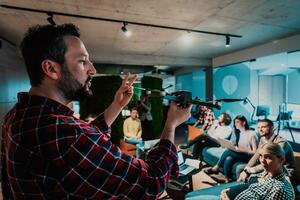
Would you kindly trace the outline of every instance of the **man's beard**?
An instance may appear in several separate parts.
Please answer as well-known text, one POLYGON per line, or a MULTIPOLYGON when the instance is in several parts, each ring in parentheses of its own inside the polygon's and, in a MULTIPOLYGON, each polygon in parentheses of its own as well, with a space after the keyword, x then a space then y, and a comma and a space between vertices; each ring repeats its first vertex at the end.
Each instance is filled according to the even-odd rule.
POLYGON ((92 92, 89 87, 89 82, 93 79, 91 78, 93 77, 89 76, 84 85, 82 84, 71 74, 66 65, 62 65, 62 77, 59 81, 58 83, 58 87, 62 92, 65 98, 72 101, 81 101, 88 97, 92 95, 92 92))

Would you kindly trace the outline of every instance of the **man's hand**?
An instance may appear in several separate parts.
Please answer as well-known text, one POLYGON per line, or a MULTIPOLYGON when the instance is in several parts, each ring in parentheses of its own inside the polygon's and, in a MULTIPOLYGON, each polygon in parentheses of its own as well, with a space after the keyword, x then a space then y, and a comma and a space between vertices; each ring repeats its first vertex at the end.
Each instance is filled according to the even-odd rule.
POLYGON ((244 171, 243 170, 240 174, 239 178, 236 180, 239 182, 245 182, 248 177, 248 174, 244 171))
POLYGON ((133 82, 137 79, 137 75, 130 76, 132 75, 129 72, 124 78, 120 87, 117 91, 115 95, 113 104, 117 105, 118 106, 122 109, 127 105, 132 97, 134 92, 133 91, 133 86, 132 88, 133 82))
POLYGON ((238 146, 234 146, 235 151, 237 152, 241 152, 240 148, 238 146))
POLYGON ((231 189, 228 188, 221 191, 220 199, 223 200, 230 200, 229 196, 228 195, 228 191, 231 189))
POLYGON ((114 97, 114 99, 112 103, 104 112, 104 118, 108 126, 112 126, 111 125, 115 120, 123 108, 128 104, 130 100, 133 95, 133 89, 132 85, 135 80, 137 79, 137 75, 131 76, 130 77, 130 73, 128 73, 123 80, 121 85, 119 89, 117 91, 114 97))
POLYGON ((196 127, 200 122, 198 119, 194 124, 193 126, 196 127))
POLYGON ((190 105, 186 108, 184 108, 177 106, 175 102, 171 102, 170 106, 168 111, 166 124, 169 123, 174 125, 175 127, 175 128, 182 123, 189 119, 191 115, 191 111, 192 105, 190 105))
POLYGON ((163 132, 161 136, 161 139, 167 139, 171 141, 171 142, 175 142, 174 141, 175 128, 179 125, 187 120, 191 115, 191 110, 192 106, 190 105, 189 107, 185 108, 178 107, 175 102, 171 102, 170 106, 168 111, 167 118, 163 132))

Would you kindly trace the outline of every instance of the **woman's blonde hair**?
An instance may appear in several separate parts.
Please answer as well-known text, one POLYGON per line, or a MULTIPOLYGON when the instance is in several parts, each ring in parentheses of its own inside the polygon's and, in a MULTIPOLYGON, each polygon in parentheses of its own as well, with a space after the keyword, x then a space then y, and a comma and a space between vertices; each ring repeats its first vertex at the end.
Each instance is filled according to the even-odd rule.
POLYGON ((279 145, 275 143, 271 142, 268 142, 262 145, 262 149, 267 151, 269 153, 275 155, 279 157, 285 157, 285 153, 282 147, 279 145))
MULTIPOLYGON (((262 145, 262 150, 266 150, 267 152, 280 158, 282 158, 282 156, 285 160, 285 154, 284 150, 281 146, 276 143, 270 142, 268 142, 262 145)), ((282 164, 282 169, 285 174, 290 177, 291 175, 290 171, 286 168, 286 166, 282 164)))

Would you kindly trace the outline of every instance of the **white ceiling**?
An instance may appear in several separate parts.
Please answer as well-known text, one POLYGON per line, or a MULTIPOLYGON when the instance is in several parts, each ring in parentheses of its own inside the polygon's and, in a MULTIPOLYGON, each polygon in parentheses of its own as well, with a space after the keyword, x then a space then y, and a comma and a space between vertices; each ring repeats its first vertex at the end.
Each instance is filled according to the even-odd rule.
MULTIPOLYGON (((0 0, 0 4, 75 14, 151 24, 226 33, 242 35, 242 38, 231 38, 231 48, 225 48, 225 37, 221 36, 193 33, 139 26, 129 24, 128 28, 133 32, 130 38, 126 37, 121 30, 122 23, 117 23, 59 16, 53 16, 56 24, 69 23, 74 23, 80 27, 83 40, 87 47, 93 61, 98 63, 121 64, 177 66, 210 66, 212 58, 234 52, 268 42, 300 33, 300 0, 294 0, 87 0, 0 0), (191 43, 187 44, 182 42, 184 35, 190 35, 191 43)), ((37 24, 46 24, 46 14, 15 10, 0 7, 0 37, 18 45, 28 27, 37 24)))

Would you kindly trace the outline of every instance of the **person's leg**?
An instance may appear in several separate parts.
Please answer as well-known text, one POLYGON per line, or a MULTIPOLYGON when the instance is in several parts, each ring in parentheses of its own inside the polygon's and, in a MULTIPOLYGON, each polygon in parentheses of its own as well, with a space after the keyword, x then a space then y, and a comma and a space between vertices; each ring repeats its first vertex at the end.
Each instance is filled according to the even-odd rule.
POLYGON ((135 144, 136 146, 136 158, 140 158, 141 149, 140 147, 144 146, 144 141, 141 139, 129 138, 125 137, 125 142, 131 144, 135 144))
POLYGON ((226 149, 222 154, 216 165, 218 168, 223 168, 224 162, 227 157, 231 155, 231 150, 230 149, 226 149))
POLYGON ((193 156, 196 160, 197 159, 203 160, 202 156, 202 152, 205 146, 206 147, 218 147, 220 146, 219 143, 218 143, 214 140, 204 134, 205 135, 201 135, 201 137, 199 137, 197 141, 199 141, 194 145, 193 152, 193 156))
POLYGON ((233 165, 237 160, 241 162, 248 162, 251 157, 251 156, 246 154, 233 151, 229 149, 226 149, 221 156, 219 160, 216 165, 217 166, 214 166, 212 170, 215 171, 219 171, 220 168, 223 168, 223 172, 226 177, 229 178, 231 174, 232 167, 233 165), (225 165, 226 162, 226 167, 225 165))
POLYGON ((224 163, 227 157, 231 155, 231 151, 230 149, 226 149, 222 154, 215 166, 212 167, 205 170, 205 173, 210 174, 215 173, 219 173, 221 167, 222 169, 224 164, 224 163))
POLYGON ((141 148, 140 144, 136 144, 136 148, 137 146, 136 151, 136 158, 139 159, 140 157, 141 151, 140 146, 141 148))
POLYGON ((187 146, 190 147, 195 144, 202 140, 204 137, 204 135, 199 135, 201 136, 198 136, 192 140, 188 141, 187 142, 187 146))
POLYGON ((236 161, 237 160, 233 158, 235 157, 229 156, 225 159, 223 167, 223 173, 228 179, 232 177, 232 168, 234 164, 236 161))
POLYGON ((206 138, 208 138, 204 135, 199 135, 201 136, 196 137, 192 142, 192 144, 191 144, 191 141, 189 144, 193 145, 194 143, 193 152, 193 158, 198 159, 202 156, 201 155, 203 149, 206 145, 206 138))
POLYGON ((143 142, 143 140, 141 139, 131 138, 125 137, 124 141, 129 144, 136 144, 134 145, 138 144, 142 144, 143 142))

